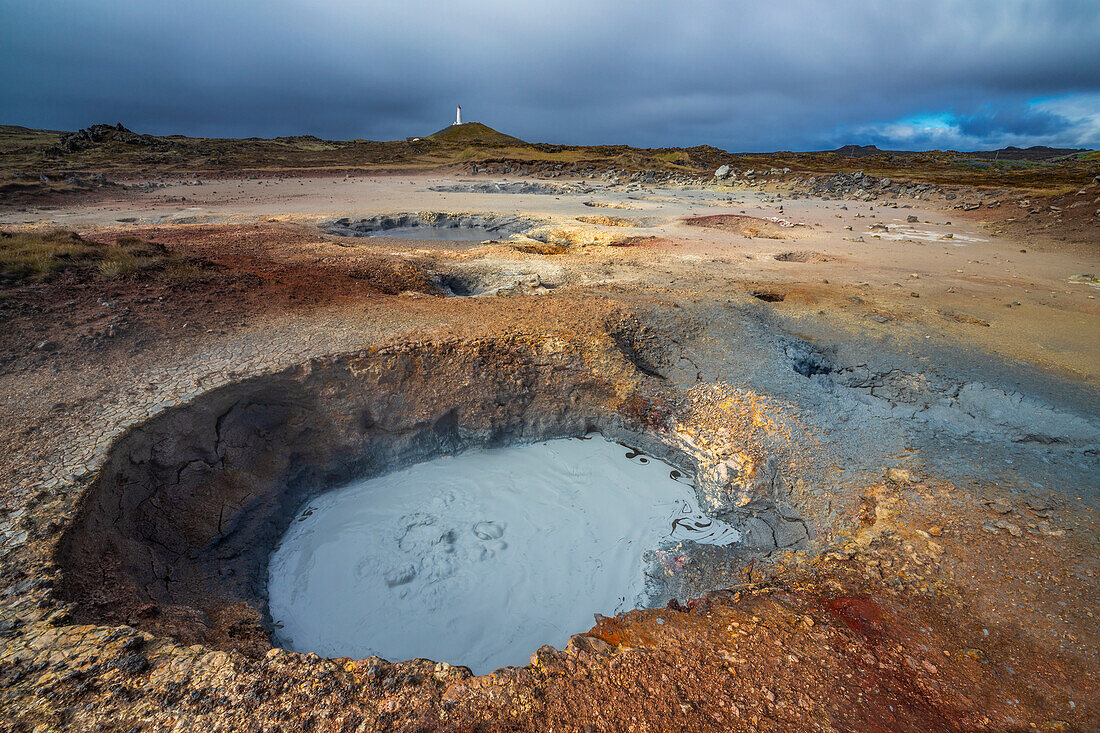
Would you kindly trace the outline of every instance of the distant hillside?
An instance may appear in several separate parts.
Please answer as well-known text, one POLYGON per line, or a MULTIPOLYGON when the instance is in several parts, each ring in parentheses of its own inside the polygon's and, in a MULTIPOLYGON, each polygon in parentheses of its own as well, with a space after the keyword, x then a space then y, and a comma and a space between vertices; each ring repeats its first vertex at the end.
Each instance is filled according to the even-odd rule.
POLYGON ((843 157, 865 157, 889 152, 881 150, 874 145, 858 145, 850 144, 841 147, 831 152, 843 157))
POLYGON ((73 133, 0 125, 0 206, 41 191, 85 190, 88 180, 133 178, 302 175, 344 175, 353 171, 434 171, 451 167, 492 175, 598 178, 604 174, 628 180, 679 180, 697 176, 709 181, 720 166, 753 170, 788 169, 795 178, 864 170, 868 175, 948 185, 962 184, 1037 189, 1052 189, 1089 184, 1100 172, 1100 154, 1050 148, 1012 149, 966 153, 947 151, 910 152, 882 150, 872 146, 845 146, 834 151, 753 153, 731 153, 704 144, 688 148, 637 148, 624 145, 570 145, 528 143, 479 123, 449 126, 428 137, 388 141, 354 140, 323 140, 310 135, 264 139, 197 138, 178 135, 159 136, 134 132, 117 123, 93 125, 73 133))
POLYGON ((973 158, 997 160, 1014 160, 1035 161, 1046 160, 1089 151, 1085 148, 1079 149, 1071 149, 1053 148, 1045 146, 1034 146, 1024 149, 1012 146, 996 150, 967 152, 963 154, 973 158))
MULTIPOLYGON (((1001 149, 980 151, 928 151, 924 154, 943 154, 981 160, 1022 161, 1038 162, 1088 152, 1090 149, 1073 149, 1053 148, 1045 146, 1033 146, 1026 149, 1010 146, 1001 149)), ((859 145, 849 144, 831 151, 840 157, 861 158, 879 155, 906 156, 919 156, 921 152, 898 150, 883 150, 874 145, 859 145)))
POLYGON ((481 123, 471 122, 458 125, 451 125, 429 136, 428 139, 439 142, 463 144, 485 144, 492 145, 525 144, 523 140, 497 131, 481 123))

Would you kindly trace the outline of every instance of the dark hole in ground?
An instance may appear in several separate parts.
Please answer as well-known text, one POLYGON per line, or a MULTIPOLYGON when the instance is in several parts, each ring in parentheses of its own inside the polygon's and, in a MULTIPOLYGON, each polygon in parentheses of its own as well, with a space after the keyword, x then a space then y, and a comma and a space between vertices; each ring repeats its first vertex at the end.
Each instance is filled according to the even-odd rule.
POLYGON ((545 292, 557 287, 556 283, 543 281, 540 275, 534 272, 510 271, 499 268, 483 268, 478 270, 456 271, 438 274, 435 279, 438 287, 448 297, 469 297, 483 295, 519 295, 545 292))
POLYGON ((765 302, 781 302, 785 300, 785 294, 780 292, 763 290, 752 291, 753 298, 754 297, 765 302))
POLYGON ((803 358, 796 358, 792 363, 792 368, 799 374, 805 377, 810 377, 819 374, 828 374, 832 371, 831 367, 819 360, 816 355, 810 355, 803 358))
POLYGON ((439 276, 439 283, 442 288, 451 295, 458 297, 466 297, 480 293, 484 289, 481 285, 473 279, 464 275, 444 274, 439 276))
POLYGON ((821 353, 808 343, 800 341, 790 341, 784 345, 784 352, 795 372, 807 378, 817 375, 831 374, 833 370, 831 364, 825 355, 821 353))

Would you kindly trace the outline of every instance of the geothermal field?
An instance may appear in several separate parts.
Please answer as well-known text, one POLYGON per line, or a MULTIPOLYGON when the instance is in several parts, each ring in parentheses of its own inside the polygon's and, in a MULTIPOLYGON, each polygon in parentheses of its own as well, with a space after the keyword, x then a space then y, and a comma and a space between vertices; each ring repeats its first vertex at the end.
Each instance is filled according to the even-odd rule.
POLYGON ((985 154, 889 151, 851 146, 833 152, 735 155, 710 147, 667 149, 533 145, 470 122, 397 143, 156 137, 105 124, 72 133, 0 127, 0 729, 5 730, 1062 731, 1100 728, 1100 526, 1100 158, 1091 151, 1037 149, 985 154))

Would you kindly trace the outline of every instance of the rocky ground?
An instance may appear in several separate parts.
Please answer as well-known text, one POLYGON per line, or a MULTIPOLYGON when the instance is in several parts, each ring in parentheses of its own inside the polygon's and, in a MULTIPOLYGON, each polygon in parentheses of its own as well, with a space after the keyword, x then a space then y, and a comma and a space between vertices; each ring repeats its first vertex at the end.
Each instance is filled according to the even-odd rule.
MULTIPOLYGON (((1100 726, 1096 512, 1100 453, 1100 344, 1095 273, 1100 272, 1100 184, 1057 193, 982 189, 734 166, 716 179, 606 170, 552 181, 483 175, 369 175, 168 180, 47 202, 22 200, 0 207, 0 229, 28 233, 63 227, 107 248, 121 236, 162 245, 165 259, 131 267, 75 266, 42 277, 6 276, 0 296, 0 725, 3 729, 204 730, 1093 730, 1100 726), (240 529, 264 512, 278 525, 278 502, 248 503, 245 493, 273 497, 284 427, 402 456, 472 444, 507 423, 516 438, 576 429, 591 422, 637 433, 696 471, 704 506, 744 527, 749 540, 732 574, 715 579, 702 559, 670 563, 668 572, 716 590, 578 628, 567 649, 535 649, 530 666, 474 677, 455 660, 334 660, 270 648, 261 590, 243 581, 269 540, 240 529), (408 240, 332 227, 338 221, 406 222, 401 213, 429 222, 521 222, 492 241, 408 240), (269 408, 291 392, 295 414, 268 423, 259 443, 255 419, 225 422, 224 416, 269 408), (206 548, 238 546, 232 583, 206 548), (248 480, 223 473, 239 461, 248 480)), ((319 467, 337 459, 306 452, 319 467)))

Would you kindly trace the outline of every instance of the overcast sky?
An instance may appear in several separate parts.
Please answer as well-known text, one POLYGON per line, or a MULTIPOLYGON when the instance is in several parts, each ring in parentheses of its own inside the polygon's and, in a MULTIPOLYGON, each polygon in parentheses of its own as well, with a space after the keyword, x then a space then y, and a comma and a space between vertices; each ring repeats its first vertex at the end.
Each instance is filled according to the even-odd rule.
POLYGON ((119 121, 138 132, 234 137, 310 134, 333 139, 394 139, 430 133, 450 122, 459 103, 466 118, 533 141, 671 146, 710 144, 733 151, 831 149, 847 142, 910 149, 972 149, 1036 145, 1100 148, 1100 0, 845 0, 549 0, 399 0, 0 0, 0 123, 59 129, 119 121))

